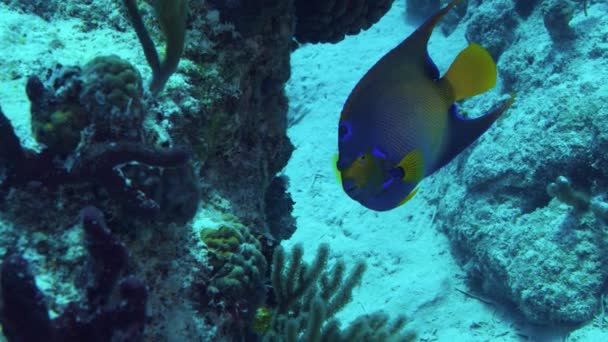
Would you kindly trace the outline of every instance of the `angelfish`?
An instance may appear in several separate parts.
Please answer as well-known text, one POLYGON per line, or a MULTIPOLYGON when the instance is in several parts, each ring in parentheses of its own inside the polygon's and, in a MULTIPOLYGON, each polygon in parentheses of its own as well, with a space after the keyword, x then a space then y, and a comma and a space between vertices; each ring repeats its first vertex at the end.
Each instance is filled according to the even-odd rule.
POLYGON ((462 0, 455 0, 429 18, 406 39, 380 59, 364 76, 353 89, 343 107, 339 121, 338 136, 339 153, 335 161, 338 174, 344 190, 350 197, 369 209, 383 211, 395 208, 410 200, 417 192, 416 187, 421 180, 445 165, 486 131, 492 124, 513 102, 513 97, 497 108, 477 119, 467 119, 460 116, 454 103, 459 100, 485 92, 495 86, 497 75, 496 65, 487 51, 478 44, 472 43, 460 52, 446 73, 442 77, 427 52, 427 44, 434 28, 441 18, 462 0))

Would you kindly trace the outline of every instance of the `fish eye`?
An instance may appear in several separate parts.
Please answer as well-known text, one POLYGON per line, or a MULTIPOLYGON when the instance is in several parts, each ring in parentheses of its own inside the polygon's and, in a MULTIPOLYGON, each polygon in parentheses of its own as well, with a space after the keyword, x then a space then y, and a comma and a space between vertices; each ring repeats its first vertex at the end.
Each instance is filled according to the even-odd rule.
POLYGON ((351 128, 349 124, 345 122, 341 122, 339 125, 338 133, 340 142, 341 141, 344 141, 348 139, 352 134, 351 128))
POLYGON ((391 178, 401 179, 405 177, 405 170, 401 167, 397 167, 390 170, 389 171, 391 178))

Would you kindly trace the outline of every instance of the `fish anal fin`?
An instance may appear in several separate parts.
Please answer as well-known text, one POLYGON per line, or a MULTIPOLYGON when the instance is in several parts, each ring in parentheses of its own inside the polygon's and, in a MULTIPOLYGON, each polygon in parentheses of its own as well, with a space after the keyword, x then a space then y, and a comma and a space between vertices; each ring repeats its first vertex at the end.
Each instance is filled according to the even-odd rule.
POLYGON ((454 104, 450 110, 448 125, 448 133, 446 146, 437 161, 432 167, 431 174, 452 160, 456 156, 481 136, 511 105, 515 101, 515 96, 513 96, 498 107, 492 110, 483 116, 473 119, 466 119, 457 114, 457 110, 454 104))
POLYGON ((417 188, 413 190, 402 200, 401 200, 397 206, 398 207, 404 204, 413 198, 416 193, 418 192, 418 188, 417 188))
POLYGON ((496 65, 488 52, 481 46, 475 43, 473 43, 460 52, 442 79, 447 81, 451 87, 452 93, 454 98, 451 100, 456 101, 476 95, 480 94, 492 88, 496 84, 497 74, 497 70, 496 65))

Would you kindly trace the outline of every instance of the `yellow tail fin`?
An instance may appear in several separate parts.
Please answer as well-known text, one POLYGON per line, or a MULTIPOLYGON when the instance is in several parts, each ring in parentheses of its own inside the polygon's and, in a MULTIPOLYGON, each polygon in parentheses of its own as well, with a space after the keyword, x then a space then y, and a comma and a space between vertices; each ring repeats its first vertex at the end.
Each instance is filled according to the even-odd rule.
POLYGON ((468 47, 461 51, 446 73, 443 78, 451 85, 455 101, 480 94, 490 89, 495 85, 497 77, 497 71, 496 66, 492 58, 486 50, 478 44, 472 43, 468 47))

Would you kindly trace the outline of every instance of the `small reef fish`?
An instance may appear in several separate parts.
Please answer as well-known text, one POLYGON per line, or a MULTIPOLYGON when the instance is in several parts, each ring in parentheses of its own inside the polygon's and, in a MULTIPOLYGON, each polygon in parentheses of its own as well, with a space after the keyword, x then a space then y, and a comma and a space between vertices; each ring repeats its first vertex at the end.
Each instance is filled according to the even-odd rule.
POLYGON ((460 52, 444 76, 440 78, 439 71, 427 53, 427 43, 435 26, 444 15, 462 0, 455 0, 429 18, 412 34, 378 61, 355 86, 344 105, 339 121, 338 144, 339 153, 335 160, 338 176, 346 193, 353 199, 372 210, 385 211, 398 207, 412 198, 418 192, 416 187, 421 180, 445 165, 486 131, 492 124, 513 102, 513 97, 496 109, 476 119, 467 119, 459 115, 454 102, 487 91, 495 85, 497 76, 496 65, 486 50, 474 42, 460 52))

